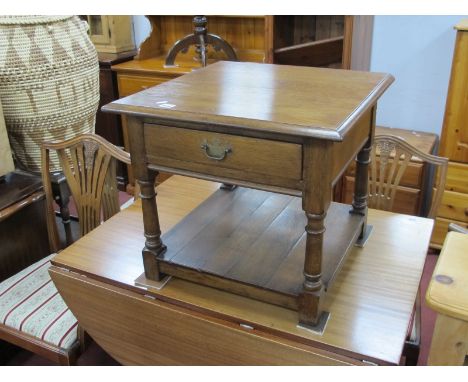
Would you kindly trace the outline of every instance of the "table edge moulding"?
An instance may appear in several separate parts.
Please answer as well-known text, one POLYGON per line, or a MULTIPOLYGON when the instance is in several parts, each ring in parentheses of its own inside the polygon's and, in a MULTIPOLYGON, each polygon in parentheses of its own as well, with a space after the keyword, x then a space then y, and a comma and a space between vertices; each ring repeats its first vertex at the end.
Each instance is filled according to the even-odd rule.
MULTIPOLYGON (((254 63, 218 62, 173 80, 103 106, 103 110, 127 116, 132 165, 141 188, 144 228, 146 240, 142 255, 146 279, 158 281, 167 274, 297 310, 301 325, 319 331, 324 329, 327 313, 322 311, 321 304, 326 289, 355 242, 366 233, 368 163, 375 127, 376 101, 394 80, 389 74, 254 63), (155 175, 160 171, 222 182, 277 193, 301 196, 306 225, 301 237, 305 240, 305 257, 302 274, 297 282, 300 290, 285 302, 283 287, 268 288, 264 282, 251 277, 247 257, 255 258, 252 263, 261 263, 253 245, 268 249, 270 235, 260 243, 253 244, 239 262, 243 271, 230 278, 227 268, 211 274, 203 265, 187 266, 162 242, 154 186, 155 175), (325 220, 328 211, 340 209, 339 204, 331 202, 332 188, 354 158, 356 161, 356 183, 352 209, 344 211, 342 222, 349 234, 326 238, 325 220), (327 241, 341 241, 340 248, 345 248, 330 259, 330 254, 323 253, 327 241), (323 263, 332 260, 334 270, 324 280, 323 263)), ((214 199, 208 209, 220 214, 222 204, 214 199)), ((271 258, 267 256, 263 265, 274 269, 271 258)), ((279 258, 284 260, 291 251, 289 247, 279 258)), ((236 210, 241 206, 235 203, 232 210, 236 210)), ((281 219, 285 209, 276 218, 281 219)), ((221 252, 220 257, 229 255, 221 252)), ((300 237, 294 244, 299 245, 300 237)))

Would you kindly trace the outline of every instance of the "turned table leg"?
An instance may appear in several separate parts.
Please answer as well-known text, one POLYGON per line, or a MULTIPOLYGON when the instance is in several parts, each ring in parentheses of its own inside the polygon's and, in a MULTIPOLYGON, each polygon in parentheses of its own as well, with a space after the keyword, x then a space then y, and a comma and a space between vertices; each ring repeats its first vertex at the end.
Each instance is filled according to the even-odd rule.
POLYGON ((360 240, 362 246, 365 241, 365 237, 367 225, 367 214, 368 188, 368 170, 370 162, 370 155, 372 148, 374 132, 375 132, 375 120, 376 108, 374 107, 372 111, 372 115, 370 133, 368 139, 356 157, 356 166, 355 185, 351 213, 360 215, 364 217, 361 232, 358 238, 358 243, 360 240))
POLYGON ((133 118, 127 118, 128 126, 130 149, 133 169, 135 173, 136 180, 140 187, 140 193, 143 215, 145 241, 145 245, 142 251, 145 274, 146 277, 151 280, 159 281, 161 277, 157 260, 157 257, 165 252, 166 246, 162 243, 160 227, 156 201, 155 180, 157 172, 147 168, 146 153, 144 138, 144 131, 143 122, 133 118))
POLYGON ((322 259, 323 237, 325 231, 324 222, 326 213, 320 214, 314 214, 306 212, 307 220, 306 231, 307 235, 306 242, 306 250, 304 268, 304 278, 303 289, 299 311, 299 322, 304 325, 309 326, 314 326, 318 324, 322 312, 321 307, 321 302, 324 291, 321 272, 322 266, 322 259))
POLYGON ((370 137, 364 146, 357 155, 356 160, 356 170, 355 185, 354 194, 351 213, 358 214, 365 216, 367 215, 368 184, 368 168, 370 161, 370 152, 372 148, 371 146, 372 144, 370 137))
POLYGON ((322 280, 322 267, 323 245, 325 229, 324 222, 331 199, 332 185, 330 163, 329 159, 331 146, 328 142, 312 141, 304 146, 304 178, 303 209, 307 217, 306 234, 306 244, 304 268, 304 283, 299 305, 299 321, 301 325, 312 327, 317 326, 322 314, 321 303, 324 292, 324 286, 322 280))
POLYGON ((356 157, 356 171, 354 195, 350 213, 363 216, 363 221, 361 231, 359 235, 357 244, 360 246, 364 246, 367 223, 367 211, 368 189, 368 168, 370 161, 370 154, 372 142, 370 138, 369 139, 356 157))

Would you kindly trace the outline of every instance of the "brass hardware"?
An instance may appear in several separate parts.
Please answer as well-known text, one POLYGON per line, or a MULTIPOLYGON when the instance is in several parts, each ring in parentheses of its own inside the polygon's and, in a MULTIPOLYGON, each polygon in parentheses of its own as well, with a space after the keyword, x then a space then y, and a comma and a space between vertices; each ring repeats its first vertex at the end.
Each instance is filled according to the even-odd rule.
POLYGON ((223 147, 220 142, 215 141, 214 143, 210 144, 209 144, 205 141, 201 146, 201 147, 204 151, 206 156, 211 159, 219 161, 224 160, 227 155, 233 151, 230 147, 223 147))

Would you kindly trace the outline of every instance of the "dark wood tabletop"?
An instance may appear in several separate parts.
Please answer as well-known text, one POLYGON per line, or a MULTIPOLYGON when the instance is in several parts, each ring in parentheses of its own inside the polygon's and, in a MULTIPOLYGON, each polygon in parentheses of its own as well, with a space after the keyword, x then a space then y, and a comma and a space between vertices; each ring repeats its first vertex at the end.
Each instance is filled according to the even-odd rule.
POLYGON ((240 129, 326 139, 340 141, 354 122, 374 105, 382 94, 394 80, 389 74, 294 66, 222 61, 194 71, 183 76, 113 102, 103 107, 104 111, 172 120, 181 120, 207 124, 231 126, 240 129))

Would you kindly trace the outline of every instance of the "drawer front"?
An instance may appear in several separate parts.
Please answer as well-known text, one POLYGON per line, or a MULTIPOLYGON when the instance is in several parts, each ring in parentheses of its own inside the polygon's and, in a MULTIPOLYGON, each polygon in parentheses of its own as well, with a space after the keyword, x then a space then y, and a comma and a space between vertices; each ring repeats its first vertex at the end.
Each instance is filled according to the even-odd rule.
POLYGON ((449 162, 445 190, 453 191, 468 194, 468 165, 466 164, 457 163, 453 162, 449 162))
POLYGON ((450 223, 454 223, 464 228, 468 229, 468 223, 464 222, 450 220, 439 217, 435 219, 435 223, 431 239, 431 247, 437 248, 441 248, 443 244, 448 231, 448 227, 450 223))
MULTIPOLYGON (((401 179, 400 184, 402 186, 410 187, 420 189, 421 185, 423 170, 423 165, 420 163, 412 162, 408 164, 408 165, 401 179)), ((355 163, 353 162, 349 168, 347 174, 353 177, 355 176, 355 163)), ((389 164, 387 166, 387 172, 391 165, 392 161, 393 160, 389 160, 389 164)), ((379 172, 379 167, 377 167, 377 177, 379 172)))
POLYGON ((468 222, 468 194, 459 193, 445 190, 442 199, 441 204, 439 207, 437 215, 444 218, 466 222, 468 222))
POLYGON ((149 124, 145 124, 145 140, 148 164, 213 176, 293 189, 301 189, 302 169, 302 145, 289 143, 210 132, 163 126, 149 124))
MULTIPOLYGON (((420 190, 410 188, 402 187, 398 187, 393 207, 392 212, 407 214, 412 215, 419 215, 420 205, 420 190)), ((353 198, 354 190, 354 186, 355 180, 351 177, 346 177, 344 184, 345 189, 344 196, 345 198, 344 203, 351 204, 353 198)))
POLYGON ((157 85, 167 81, 172 78, 163 77, 141 76, 135 76, 123 74, 118 74, 118 82, 119 96, 124 97, 138 92, 157 85))

